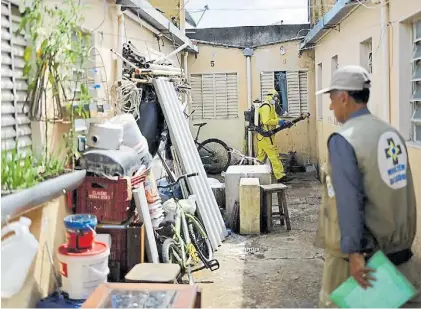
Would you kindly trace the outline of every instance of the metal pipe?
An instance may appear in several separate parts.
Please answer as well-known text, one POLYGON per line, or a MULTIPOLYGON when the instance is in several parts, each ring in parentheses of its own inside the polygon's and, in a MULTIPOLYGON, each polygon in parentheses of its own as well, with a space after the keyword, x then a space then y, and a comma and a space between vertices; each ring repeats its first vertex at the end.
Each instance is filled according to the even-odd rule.
POLYGON ((109 50, 113 53, 119 58, 130 66, 134 68, 134 69, 141 70, 138 67, 131 62, 124 58, 121 54, 117 52, 112 49, 109 50))
POLYGON ((158 64, 158 63, 169 58, 188 47, 189 45, 188 43, 184 43, 184 44, 180 46, 176 49, 167 55, 159 58, 158 59, 153 62, 158 64))
MULTIPOLYGON (((247 79, 247 106, 248 110, 250 110, 252 105, 252 101, 251 86, 252 88, 251 81, 251 56, 246 56, 247 79)), ((252 157, 252 132, 248 131, 247 135, 248 141, 247 146, 248 144, 248 156, 252 157)))
MULTIPOLYGON (((123 42, 125 30, 124 32, 124 15, 121 9, 121 5, 117 5, 117 10, 118 30, 119 35, 118 38, 118 42, 117 47, 120 54, 123 50, 123 46, 124 42, 123 42)), ((121 58, 117 58, 117 65, 116 80, 122 80, 123 70, 123 62, 121 58)))
POLYGON ((381 28, 384 32, 384 36, 382 44, 382 50, 383 72, 382 76, 383 78, 383 101, 385 105, 384 112, 384 120, 390 124, 390 78, 389 45, 389 33, 388 29, 389 23, 389 15, 388 4, 385 0, 381 0, 381 28))
POLYGON ((145 65, 145 68, 153 70, 173 71, 181 74, 182 72, 183 71, 179 68, 162 65, 147 63, 145 65))
POLYGON ((10 219, 12 219, 42 206, 47 202, 75 189, 82 183, 86 175, 86 170, 77 170, 37 184, 33 187, 8 195, 1 197, 1 213, 2 225, 10 219))
POLYGON ((156 70, 146 69, 141 71, 141 74, 147 74, 160 75, 177 76, 181 75, 181 72, 177 72, 164 70, 156 70))

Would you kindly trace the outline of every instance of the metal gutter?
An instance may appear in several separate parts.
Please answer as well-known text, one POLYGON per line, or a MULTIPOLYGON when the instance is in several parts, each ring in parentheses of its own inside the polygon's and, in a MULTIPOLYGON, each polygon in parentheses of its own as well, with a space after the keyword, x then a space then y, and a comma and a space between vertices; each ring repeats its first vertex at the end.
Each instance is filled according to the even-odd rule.
POLYGON ((123 10, 125 5, 126 6, 143 20, 148 23, 159 31, 163 33, 164 35, 169 34, 174 38, 174 43, 181 45, 187 44, 187 51, 198 52, 198 48, 191 41, 188 37, 161 13, 154 8, 147 0, 117 0, 117 4, 121 4, 123 10))
POLYGON ((300 51, 311 48, 329 31, 334 28, 350 13, 354 10, 356 6, 361 4, 352 0, 338 0, 332 9, 327 12, 317 23, 310 31, 306 36, 300 47, 300 51))

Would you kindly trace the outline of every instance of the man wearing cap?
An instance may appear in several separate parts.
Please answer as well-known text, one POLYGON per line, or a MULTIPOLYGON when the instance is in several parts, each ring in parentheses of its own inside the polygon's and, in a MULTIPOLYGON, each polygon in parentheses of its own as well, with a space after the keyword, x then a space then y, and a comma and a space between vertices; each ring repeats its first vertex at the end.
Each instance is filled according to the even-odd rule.
MULTIPOLYGON (((320 211, 315 245, 325 249, 325 261, 319 307, 336 307, 328 296, 351 275, 364 288, 370 287, 376 273, 365 266, 366 262, 376 251, 381 250, 412 283, 416 277, 411 270, 417 270, 411 249, 416 231, 416 204, 414 186, 404 138, 390 125, 371 114, 367 107, 370 94, 370 77, 366 70, 358 66, 344 66, 333 74, 330 87, 315 94, 329 93, 331 101, 330 108, 336 118, 343 126, 328 138, 328 159, 321 172, 323 187, 323 199, 320 211)), ((410 302, 416 307, 421 307, 419 295, 410 302)))

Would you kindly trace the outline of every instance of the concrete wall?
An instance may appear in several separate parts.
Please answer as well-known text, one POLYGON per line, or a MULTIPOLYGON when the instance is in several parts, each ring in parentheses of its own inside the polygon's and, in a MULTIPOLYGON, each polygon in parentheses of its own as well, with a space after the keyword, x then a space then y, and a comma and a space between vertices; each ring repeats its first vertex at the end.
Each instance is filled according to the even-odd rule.
MULTIPOLYGON (((9 299, 1 299, 2 307, 34 308, 39 299, 51 293, 55 287, 53 273, 45 245, 47 243, 54 256, 55 272, 59 274, 59 267, 56 256, 57 248, 65 242, 65 231, 63 223, 64 217, 72 212, 67 207, 67 199, 63 196, 24 215, 32 220, 31 231, 40 243, 39 250, 23 288, 17 295, 9 299)), ((115 1, 107 1, 108 7, 104 6, 104 2, 100 0, 84 0, 81 4, 90 4, 83 12, 86 21, 83 27, 88 30, 96 29, 93 34, 96 47, 101 57, 96 57, 98 67, 102 66, 101 73, 107 81, 102 87, 110 89, 116 78, 117 61, 110 51, 111 48, 117 49, 119 41, 117 15, 115 1), (104 16, 102 24, 102 16, 104 16)), ((140 51, 147 53, 159 49, 158 44, 152 33, 129 18, 125 17, 126 30, 125 35, 140 51)), ((44 128, 35 122, 33 128, 38 126, 38 135, 33 136, 34 144, 41 145, 47 140, 52 149, 57 148, 62 136, 69 128, 69 124, 49 124, 48 129, 48 137, 44 138, 44 128)), ((171 42, 165 39, 163 47, 161 41, 161 51, 166 54, 174 50, 171 42)), ((174 65, 179 66, 177 58, 173 56, 174 65)))
POLYGON ((309 0, 310 7, 309 10, 310 22, 312 25, 316 23, 321 17, 329 11, 332 6, 333 5, 338 1, 336 0, 309 0))
MULTIPOLYGON (((209 125, 201 129, 201 139, 215 137, 224 140, 228 145, 240 150, 244 151, 244 112, 247 108, 247 87, 246 58, 243 54, 242 49, 222 47, 211 45, 199 44, 199 53, 196 58, 193 54, 188 59, 189 74, 220 73, 236 72, 238 76, 238 86, 239 112, 238 119, 216 120, 205 120, 209 125), (214 67, 209 64, 213 59, 214 67)), ((307 69, 309 73, 308 77, 309 93, 314 92, 314 81, 313 62, 306 52, 300 58, 298 57, 299 41, 290 41, 256 48, 251 63, 252 101, 260 97, 260 73, 267 70, 272 71, 307 69), (282 45, 287 53, 282 57, 279 51, 282 45)), ((280 152, 296 151, 305 159, 316 160, 317 155, 315 121, 315 108, 314 97, 309 95, 309 109, 312 116, 310 120, 301 122, 289 130, 276 134, 276 144, 280 152)), ((192 128, 193 135, 197 130, 192 128)), ((194 122, 202 122, 198 120, 194 122)))
MULTIPOLYGON (((380 6, 376 9, 359 8, 343 21, 340 26, 340 32, 331 30, 315 47, 315 64, 323 63, 322 87, 328 86, 331 76, 331 58, 337 54, 339 66, 350 64, 360 64, 360 43, 372 37, 373 61, 372 86, 371 98, 369 104, 369 109, 376 115, 383 118, 388 103, 384 102, 383 95, 384 88, 382 82, 382 77, 385 72, 382 62, 381 44, 382 36, 382 30, 380 24, 380 6)), ((410 109, 409 97, 411 93, 410 82, 410 56, 412 52, 410 30, 408 23, 413 18, 421 15, 421 2, 417 0, 407 0, 403 6, 400 0, 390 0, 390 23, 389 32, 391 39, 389 43, 390 59, 390 121, 405 137, 409 137, 410 109)), ((321 97, 323 108, 323 120, 317 120, 318 151, 320 163, 326 162, 327 149, 326 142, 329 135, 337 129, 329 120, 330 113, 329 108, 329 96, 325 95, 321 97)), ((407 143, 410 162, 412 169, 416 190, 419 220, 421 220, 421 145, 411 142, 407 143)), ((418 256, 421 257, 421 226, 419 223, 416 243, 414 247, 418 256)))

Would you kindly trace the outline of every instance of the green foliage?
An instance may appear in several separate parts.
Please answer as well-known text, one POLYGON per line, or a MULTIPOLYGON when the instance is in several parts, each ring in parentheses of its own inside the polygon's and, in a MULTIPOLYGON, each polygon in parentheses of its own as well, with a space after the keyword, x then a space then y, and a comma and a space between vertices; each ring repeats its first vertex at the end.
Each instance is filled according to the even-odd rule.
POLYGON ((65 149, 67 140, 63 139, 64 143, 60 144, 59 149, 55 152, 44 154, 38 159, 31 155, 25 155, 18 152, 17 148, 10 151, 2 151, 1 156, 1 185, 2 191, 10 191, 26 189, 31 187, 42 181, 59 176, 64 172, 68 162, 68 156, 63 151, 63 147, 65 149))
MULTIPOLYGON (((73 76, 73 70, 82 68, 87 59, 90 47, 90 36, 86 34, 80 29, 84 21, 81 11, 81 6, 78 1, 70 0, 62 0, 60 5, 53 6, 50 1, 40 0, 22 0, 20 9, 23 14, 18 31, 18 33, 24 33, 30 44, 25 50, 24 55, 25 64, 24 73, 29 82, 29 98, 31 119, 44 120, 39 117, 48 118, 48 114, 45 110, 40 113, 37 109, 41 100, 46 97, 46 90, 51 91, 56 111, 53 119, 62 118, 62 107, 75 100, 75 95, 71 93, 70 89, 77 88, 77 84, 84 82, 80 80, 74 81, 73 76)), ((84 97, 85 102, 91 98, 84 97)), ((84 105, 81 99, 80 104, 84 105)))

